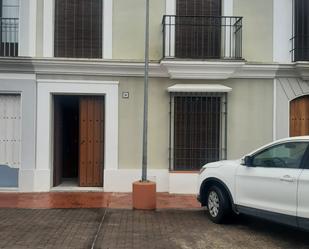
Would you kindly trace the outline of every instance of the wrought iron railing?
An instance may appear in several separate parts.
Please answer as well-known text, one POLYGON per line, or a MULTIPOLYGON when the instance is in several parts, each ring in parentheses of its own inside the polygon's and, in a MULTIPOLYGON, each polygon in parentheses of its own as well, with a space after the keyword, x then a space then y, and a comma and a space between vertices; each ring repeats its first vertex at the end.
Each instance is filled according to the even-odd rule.
POLYGON ((309 35, 296 35, 290 39, 292 44, 291 54, 292 58, 292 61, 309 61, 309 35))
POLYGON ((1 30, 0 35, 0 39, 1 43, 0 48, 0 56, 5 56, 14 57, 18 56, 18 50, 19 30, 19 19, 17 18, 0 18, 0 26, 1 30))
POLYGON ((163 58, 181 58, 204 59, 242 59, 242 17, 220 16, 187 16, 165 15, 162 22, 163 26, 163 58))

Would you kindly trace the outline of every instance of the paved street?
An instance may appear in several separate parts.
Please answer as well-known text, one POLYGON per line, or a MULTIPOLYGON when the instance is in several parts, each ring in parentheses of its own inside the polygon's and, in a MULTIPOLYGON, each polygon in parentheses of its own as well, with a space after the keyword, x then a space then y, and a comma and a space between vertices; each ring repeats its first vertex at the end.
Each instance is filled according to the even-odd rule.
POLYGON ((161 210, 154 212, 135 211, 124 209, 0 209, 0 248, 18 249, 29 248, 33 249, 40 248, 91 248, 94 242, 94 248, 113 249, 128 248, 179 248, 183 249, 216 248, 309 248, 309 234, 279 225, 247 217, 242 217, 232 224, 226 225, 215 225, 206 218, 204 212, 200 210, 161 210), (101 227, 98 233, 99 226, 103 219, 101 227))

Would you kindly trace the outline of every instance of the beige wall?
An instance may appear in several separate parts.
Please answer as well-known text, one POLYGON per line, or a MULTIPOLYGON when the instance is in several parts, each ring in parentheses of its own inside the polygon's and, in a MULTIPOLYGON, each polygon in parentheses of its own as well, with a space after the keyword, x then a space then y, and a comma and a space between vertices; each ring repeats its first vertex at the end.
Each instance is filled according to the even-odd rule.
MULTIPOLYGON (((121 78, 119 88, 119 168, 137 168, 141 166, 142 154, 142 136, 143 114, 143 78, 121 78), (129 99, 122 99, 122 92, 127 92, 131 93, 129 99)), ((150 79, 149 86, 149 113, 148 158, 149 168, 166 169, 168 165, 169 124, 169 96, 166 90, 170 84, 168 79, 150 79)))
MULTIPOLYGON (((272 98, 273 94, 273 87, 272 80, 247 80, 243 79, 239 80, 219 81, 195 81, 160 79, 151 79, 149 91, 149 155, 149 167, 159 169, 168 169, 169 127, 169 96, 166 90, 168 86, 178 83, 218 83, 226 85, 233 89, 228 98, 228 159, 238 158, 244 154, 272 140, 273 108, 272 98)), ((119 88, 119 168, 137 168, 141 167, 142 135, 143 95, 143 82, 142 78, 121 78, 119 88), (131 94, 129 99, 122 99, 121 93, 127 91, 131 94)))
POLYGON ((231 93, 228 96, 228 145, 227 143, 228 150, 228 159, 236 159, 266 143, 271 142, 273 137, 273 80, 257 80, 235 79, 229 81, 225 84, 233 89, 231 93))
MULTIPOLYGON (((273 51, 273 0, 234 0, 234 16, 243 16, 243 58, 248 61, 261 62, 271 62, 273 51)), ((132 0, 128 1, 120 0, 113 0, 113 59, 134 60, 143 60, 144 54, 145 4, 145 0, 132 0)), ((162 58, 162 19, 165 12, 165 0, 155 0, 150 2, 150 60, 158 60, 162 58)), ((37 0, 37 41, 36 56, 41 57, 43 54, 43 1, 37 0)))
MULTIPOLYGON (((144 56, 144 41, 145 19, 145 0, 132 0, 128 1, 122 0, 113 0, 113 59, 128 59, 143 60, 144 56)), ((165 0, 154 0, 150 2, 150 60, 159 60, 162 56, 162 26, 161 24, 163 16, 165 12, 165 0)))
POLYGON ((243 16, 243 58, 248 61, 261 62, 272 62, 273 48, 273 0, 234 0, 234 16, 243 16))

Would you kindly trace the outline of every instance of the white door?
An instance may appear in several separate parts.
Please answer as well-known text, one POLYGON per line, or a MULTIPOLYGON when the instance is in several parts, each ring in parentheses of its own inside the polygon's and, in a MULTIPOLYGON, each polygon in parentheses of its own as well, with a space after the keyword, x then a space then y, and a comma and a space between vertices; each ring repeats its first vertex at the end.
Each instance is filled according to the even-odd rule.
MULTIPOLYGON (((285 143, 274 145, 254 154, 251 158, 251 167, 245 166, 240 166, 237 171, 236 178, 236 203, 241 206, 254 208, 255 209, 283 214, 287 220, 284 220, 282 216, 277 218, 282 222, 296 225, 297 184, 298 179, 302 171, 301 167, 303 158, 308 145, 306 142, 288 142, 285 143)), ((264 215, 270 215, 272 214, 264 211, 264 215)), ((263 216, 263 212, 259 213, 263 216)), ((276 218, 274 216, 270 218, 276 218)))
POLYGON ((12 168, 20 168, 21 156, 20 150, 21 146, 21 99, 20 95, 6 94, 0 94, 0 165, 6 165, 12 168))
POLYGON ((299 177, 298 197, 298 210, 297 208, 298 220, 299 226, 305 229, 309 229, 309 166, 307 163, 306 167, 301 174, 300 179, 299 177))

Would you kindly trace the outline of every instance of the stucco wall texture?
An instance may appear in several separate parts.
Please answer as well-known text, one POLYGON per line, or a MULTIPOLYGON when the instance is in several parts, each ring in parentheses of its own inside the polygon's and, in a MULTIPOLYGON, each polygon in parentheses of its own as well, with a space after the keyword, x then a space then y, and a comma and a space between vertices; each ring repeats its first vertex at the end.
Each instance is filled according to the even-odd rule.
MULTIPOLYGON (((273 113, 273 104, 272 100, 273 92, 273 80, 251 80, 239 79, 223 81, 202 81, 175 80, 152 78, 149 83, 149 143, 148 147, 149 159, 149 167, 155 169, 168 169, 169 129, 169 95, 167 91, 168 87, 174 84, 200 83, 207 84, 222 84, 234 89, 228 95, 227 147, 228 151, 228 159, 235 159, 266 143, 272 141, 273 113)), ((142 128, 143 106, 143 78, 121 78, 119 86, 119 169, 128 169, 139 168, 142 155, 142 128), (130 92, 130 99, 122 99, 121 92, 130 92)))
MULTIPOLYGON (((243 58, 248 61, 259 62, 268 62, 272 61, 273 47, 273 0, 233 0, 233 16, 243 16, 243 58)), ((113 0, 113 20, 112 25, 113 41, 113 48, 112 55, 114 60, 143 60, 144 56, 145 5, 144 0, 132 0, 128 1, 120 0, 113 0)), ((166 0, 155 0, 150 2, 150 60, 158 60, 162 59, 163 47, 162 19, 165 11, 166 0)), ((36 57, 43 57, 43 10, 44 4, 42 0, 37 0, 37 26, 36 57)))

